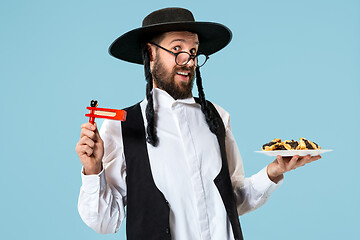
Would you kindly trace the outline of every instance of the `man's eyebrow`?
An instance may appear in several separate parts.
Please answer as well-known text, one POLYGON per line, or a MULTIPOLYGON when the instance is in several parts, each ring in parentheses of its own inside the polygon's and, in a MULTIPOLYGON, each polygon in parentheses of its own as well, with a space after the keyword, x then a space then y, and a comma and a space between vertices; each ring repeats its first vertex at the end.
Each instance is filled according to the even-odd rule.
MULTIPOLYGON (((177 41, 184 42, 184 43, 187 42, 183 39, 175 39, 171 41, 170 44, 177 41)), ((197 44, 195 45, 199 45, 199 42, 197 41, 193 43, 197 44)))

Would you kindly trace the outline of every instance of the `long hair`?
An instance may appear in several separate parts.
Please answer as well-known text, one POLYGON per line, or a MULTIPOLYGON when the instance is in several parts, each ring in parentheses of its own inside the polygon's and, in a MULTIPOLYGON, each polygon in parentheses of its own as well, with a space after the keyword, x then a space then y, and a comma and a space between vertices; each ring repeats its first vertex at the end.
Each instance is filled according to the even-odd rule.
POLYGON ((153 86, 153 81, 151 72, 150 67, 150 57, 148 49, 144 45, 143 50, 143 56, 144 66, 145 78, 147 82, 146 89, 146 97, 148 102, 146 108, 147 130, 146 128, 147 135, 146 139, 148 143, 149 143, 154 146, 156 146, 158 142, 158 138, 156 133, 155 122, 155 113, 154 109, 152 92, 153 86))
POLYGON ((216 135, 218 130, 218 124, 217 119, 212 111, 208 106, 207 102, 205 98, 205 95, 202 84, 202 80, 199 67, 196 67, 195 73, 196 71, 196 82, 198 90, 200 106, 202 111, 205 116, 206 121, 209 127, 210 131, 216 135))

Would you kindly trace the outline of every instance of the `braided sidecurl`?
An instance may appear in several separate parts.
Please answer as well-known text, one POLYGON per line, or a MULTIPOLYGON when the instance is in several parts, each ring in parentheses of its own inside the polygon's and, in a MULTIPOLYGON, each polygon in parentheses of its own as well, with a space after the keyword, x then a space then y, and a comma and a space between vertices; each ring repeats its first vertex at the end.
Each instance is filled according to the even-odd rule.
POLYGON ((203 92, 202 79, 200 73, 199 67, 196 67, 196 71, 195 69, 196 75, 196 80, 198 91, 201 108, 202 111, 205 116, 206 121, 212 133, 217 134, 218 128, 218 124, 217 119, 214 115, 214 114, 208 106, 206 101, 204 91, 203 92))
POLYGON ((143 50, 144 69, 145 73, 145 77, 147 82, 146 89, 146 97, 148 102, 146 108, 147 130, 146 128, 147 135, 146 139, 148 143, 149 143, 154 146, 156 146, 158 142, 158 138, 156 134, 155 123, 155 113, 153 103, 152 88, 153 90, 153 81, 151 72, 150 67, 150 58, 149 53, 146 47, 144 47, 143 50))

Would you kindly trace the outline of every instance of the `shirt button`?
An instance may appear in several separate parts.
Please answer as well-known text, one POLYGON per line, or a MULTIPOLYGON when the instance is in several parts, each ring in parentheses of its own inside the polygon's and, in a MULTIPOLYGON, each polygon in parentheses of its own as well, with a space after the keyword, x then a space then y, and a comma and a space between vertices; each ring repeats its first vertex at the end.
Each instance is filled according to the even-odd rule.
POLYGON ((166 234, 170 234, 170 229, 167 227, 165 230, 166 234))

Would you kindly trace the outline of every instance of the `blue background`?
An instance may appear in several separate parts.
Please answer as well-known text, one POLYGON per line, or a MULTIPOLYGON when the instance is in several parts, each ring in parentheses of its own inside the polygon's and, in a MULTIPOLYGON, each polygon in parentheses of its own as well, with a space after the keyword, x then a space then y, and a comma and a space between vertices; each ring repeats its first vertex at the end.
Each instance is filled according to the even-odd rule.
POLYGON ((143 17, 153 10, 169 6, 188 7, 199 21, 213 21, 223 23, 233 31, 233 40, 223 51, 216 53, 202 69, 206 97, 230 111, 233 131, 244 161, 246 175, 251 176, 274 159, 253 152, 264 143, 276 137, 284 140, 305 137, 316 142, 325 149, 335 149, 330 153, 324 154, 321 160, 286 174, 284 183, 263 207, 241 217, 245 239, 354 239, 359 236, 360 212, 359 170, 360 100, 360 2, 353 0, 314 0, 292 1, 287 0, 219 1, 98 1, 0 0, 0 85, 1 113, 0 239, 125 239, 124 224, 118 234, 99 235, 83 223, 77 212, 77 199, 81 183, 80 172, 81 166, 74 149, 79 137, 80 125, 88 120, 84 115, 90 99, 98 99, 101 107, 124 108, 144 98, 145 84, 142 66, 119 61, 108 54, 107 50, 112 41, 127 31, 140 26, 143 17))

